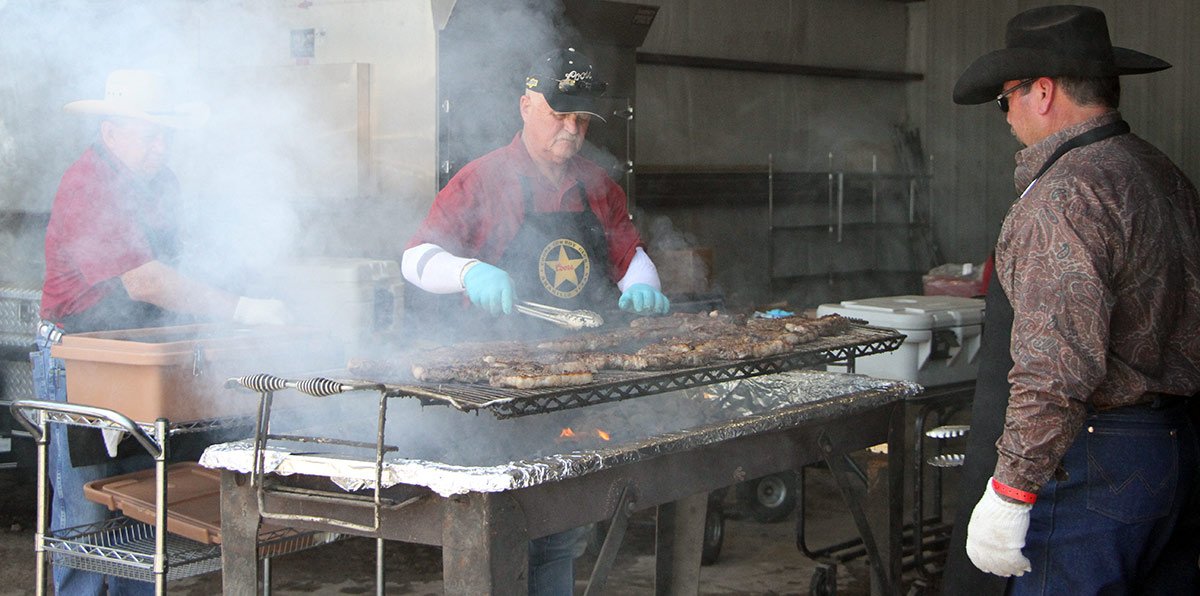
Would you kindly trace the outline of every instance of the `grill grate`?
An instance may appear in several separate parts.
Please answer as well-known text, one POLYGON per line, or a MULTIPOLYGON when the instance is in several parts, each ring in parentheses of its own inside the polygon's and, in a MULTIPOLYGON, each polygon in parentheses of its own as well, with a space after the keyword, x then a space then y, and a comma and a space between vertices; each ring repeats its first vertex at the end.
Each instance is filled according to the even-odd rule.
POLYGON ((760 359, 719 363, 699 367, 661 371, 600 371, 591 384, 579 386, 526 390, 469 384, 383 384, 389 396, 417 398, 428 404, 447 404, 464 411, 487 410, 500 419, 545 413, 628 399, 676 390, 691 388, 760 375, 777 373, 895 350, 902 344, 906 336, 894 330, 856 325, 847 332, 805 343, 800 350, 760 359))

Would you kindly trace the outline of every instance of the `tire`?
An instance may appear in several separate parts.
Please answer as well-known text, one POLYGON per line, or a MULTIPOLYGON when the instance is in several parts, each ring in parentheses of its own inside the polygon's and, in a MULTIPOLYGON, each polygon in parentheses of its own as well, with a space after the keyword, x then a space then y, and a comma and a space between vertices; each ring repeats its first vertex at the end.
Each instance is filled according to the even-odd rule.
POLYGON ((710 503, 706 512, 701 563, 705 566, 713 565, 718 561, 723 543, 724 533, 724 515, 721 507, 710 503))
POLYGON ((797 490, 795 473, 790 471, 766 476, 746 482, 741 492, 747 508, 754 519, 762 523, 772 523, 781 521, 789 517, 795 508, 797 490))

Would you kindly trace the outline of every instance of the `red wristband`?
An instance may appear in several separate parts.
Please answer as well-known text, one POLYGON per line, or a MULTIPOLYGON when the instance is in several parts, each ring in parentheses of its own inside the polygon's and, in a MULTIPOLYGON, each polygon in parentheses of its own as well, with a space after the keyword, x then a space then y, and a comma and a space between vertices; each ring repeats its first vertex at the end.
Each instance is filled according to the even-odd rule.
POLYGON ((1037 499, 1037 494, 1014 488, 1006 485, 993 478, 991 480, 993 490, 1000 495, 1028 504, 1034 504, 1037 499))

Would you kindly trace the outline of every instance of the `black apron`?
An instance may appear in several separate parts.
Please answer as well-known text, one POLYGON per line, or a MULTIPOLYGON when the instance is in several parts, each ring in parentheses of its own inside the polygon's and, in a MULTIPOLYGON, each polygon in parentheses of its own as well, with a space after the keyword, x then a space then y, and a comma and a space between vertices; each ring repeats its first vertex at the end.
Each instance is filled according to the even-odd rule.
MULTIPOLYGON (((602 223, 592 210, 582 183, 575 185, 584 209, 578 212, 535 212, 532 186, 533 180, 520 176, 524 214, 521 226, 514 237, 505 248, 496 266, 508 272, 514 282, 517 299, 567 309, 589 309, 601 314, 607 322, 613 319, 618 296, 610 275, 608 243, 602 223)), ((479 325, 493 328, 494 336, 512 339, 553 336, 565 332, 553 324, 513 312, 512 316, 490 317, 479 325)))
MULTIPOLYGON (((1011 355, 1011 332, 1014 316, 1011 304, 993 269, 993 278, 989 282, 985 302, 985 320, 981 338, 980 361, 972 407, 970 430, 967 441, 964 464, 961 470, 955 523, 948 549, 947 562, 943 574, 942 593, 946 596, 960 595, 981 596, 1004 593, 1008 579, 981 571, 969 560, 965 550, 967 526, 974 508, 994 471, 998 458, 996 444, 1002 434, 1011 387, 1007 377, 1013 366, 1011 355)), ((1056 149, 1033 178, 1035 182, 1063 155, 1070 150, 1131 131, 1128 124, 1120 120, 1069 139, 1056 149)))

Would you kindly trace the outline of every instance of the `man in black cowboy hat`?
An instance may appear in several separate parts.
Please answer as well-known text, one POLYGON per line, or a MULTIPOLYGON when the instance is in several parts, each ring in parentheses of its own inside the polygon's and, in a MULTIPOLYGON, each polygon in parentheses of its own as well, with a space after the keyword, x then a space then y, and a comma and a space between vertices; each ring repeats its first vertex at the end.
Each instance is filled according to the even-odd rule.
POLYGON ((945 594, 978 593, 990 585, 1017 594, 1196 593, 1200 533, 1188 527, 1189 499, 1197 485, 1200 457, 1195 424, 1189 416, 1200 381, 1200 203, 1194 186, 1166 155, 1132 133, 1118 111, 1121 75, 1155 72, 1171 66, 1155 57, 1111 45, 1104 14, 1092 7, 1052 6, 1023 11, 1008 23, 1005 48, 980 57, 961 74, 953 93, 959 105, 995 101, 1025 148, 1017 154, 1016 188, 1021 194, 1006 216, 995 250, 995 277, 987 295, 987 322, 961 495, 967 508, 983 493, 968 517, 962 509, 945 574, 945 594), (981 574, 964 561, 964 552, 981 574))

